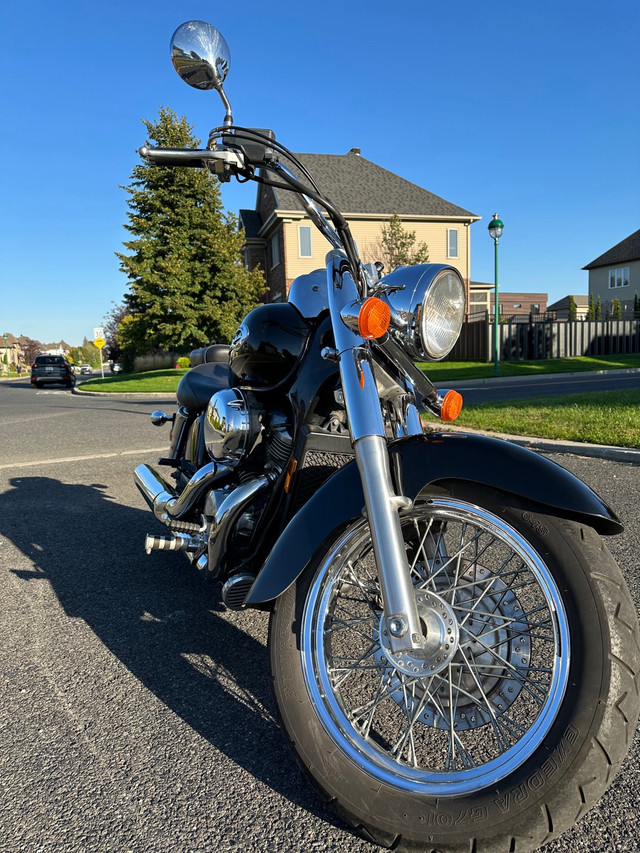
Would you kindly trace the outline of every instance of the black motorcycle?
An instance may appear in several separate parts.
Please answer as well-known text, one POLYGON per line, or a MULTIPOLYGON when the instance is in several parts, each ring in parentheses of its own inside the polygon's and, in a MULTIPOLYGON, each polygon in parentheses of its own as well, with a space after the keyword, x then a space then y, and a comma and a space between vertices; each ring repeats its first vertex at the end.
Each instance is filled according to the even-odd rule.
POLYGON ((171 44, 175 70, 192 87, 218 90, 227 109, 224 125, 211 132, 206 150, 143 148, 140 153, 151 165, 206 168, 225 182, 235 175, 299 193, 309 217, 333 246, 322 269, 294 280, 286 303, 264 304, 249 313, 228 346, 218 343, 192 353, 192 368, 180 381, 176 414, 153 413, 154 424, 172 423, 170 451, 159 462, 167 476, 144 464, 135 469, 136 484, 170 535, 147 537, 146 549, 184 550, 198 569, 220 582, 227 607, 270 609, 269 649, 275 695, 283 727, 303 767, 342 817, 371 840, 395 850, 521 852, 534 850, 569 827, 596 802, 622 762, 632 738, 639 709, 637 674, 640 654, 636 613, 622 576, 600 537, 622 531, 618 517, 594 492, 555 463, 506 441, 457 432, 422 430, 423 413, 449 420, 456 417, 462 400, 455 392, 438 392, 414 362, 445 358, 458 338, 465 311, 465 286, 457 269, 437 263, 401 268, 381 277, 379 266, 362 264, 347 223, 301 163, 270 132, 235 126, 222 85, 229 68, 228 48, 218 30, 194 20, 178 27, 171 44))

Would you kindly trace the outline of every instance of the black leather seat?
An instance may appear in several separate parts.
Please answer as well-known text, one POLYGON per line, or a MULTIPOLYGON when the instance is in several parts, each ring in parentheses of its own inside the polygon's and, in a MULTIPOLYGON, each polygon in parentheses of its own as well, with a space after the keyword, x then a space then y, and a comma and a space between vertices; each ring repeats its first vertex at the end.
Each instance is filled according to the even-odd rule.
POLYGON ((229 387, 229 369, 228 362, 214 361, 214 362, 201 364, 189 370, 180 380, 177 391, 177 399, 179 404, 193 415, 205 410, 212 395, 218 391, 229 387))

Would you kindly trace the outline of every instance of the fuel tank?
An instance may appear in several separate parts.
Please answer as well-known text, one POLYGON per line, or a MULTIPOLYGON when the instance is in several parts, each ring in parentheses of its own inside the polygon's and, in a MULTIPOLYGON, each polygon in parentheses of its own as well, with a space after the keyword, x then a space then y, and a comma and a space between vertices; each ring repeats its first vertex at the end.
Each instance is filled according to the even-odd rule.
POLYGON ((296 308, 289 303, 271 303, 256 307, 247 315, 232 339, 229 356, 231 386, 256 390, 270 390, 285 384, 294 374, 297 366, 304 354, 310 335, 311 328, 296 308))

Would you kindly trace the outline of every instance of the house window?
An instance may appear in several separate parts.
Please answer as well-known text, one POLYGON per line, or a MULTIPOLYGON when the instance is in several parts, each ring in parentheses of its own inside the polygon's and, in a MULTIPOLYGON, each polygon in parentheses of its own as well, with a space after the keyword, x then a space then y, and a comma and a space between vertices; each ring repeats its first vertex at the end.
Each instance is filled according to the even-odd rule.
POLYGON ((452 258, 458 258, 458 229, 447 229, 447 257, 452 258))
POLYGON ((530 313, 535 314, 539 314, 540 312, 540 304, 531 304, 530 307, 530 313))
POLYGON ((514 303, 513 306, 514 309, 519 309, 522 307, 521 303, 514 303))
POLYGON ((280 246, 279 233, 275 233, 270 239, 271 261, 271 269, 279 265, 281 260, 280 250, 280 246))
POLYGON ((609 288, 624 287, 629 286, 629 267, 622 267, 624 268, 612 269, 609 270, 609 288))
POLYGON ((299 226, 299 251, 300 257, 312 257, 311 236, 311 226, 299 226))

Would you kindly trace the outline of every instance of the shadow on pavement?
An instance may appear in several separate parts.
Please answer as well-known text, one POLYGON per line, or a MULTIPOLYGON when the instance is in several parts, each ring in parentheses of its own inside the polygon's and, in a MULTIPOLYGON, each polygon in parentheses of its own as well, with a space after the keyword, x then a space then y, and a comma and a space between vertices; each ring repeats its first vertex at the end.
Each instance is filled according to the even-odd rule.
MULTIPOLYGON (((0 531, 33 562, 33 571, 13 571, 28 584, 46 577, 69 617, 82 617, 104 644, 153 693, 217 749, 286 798, 326 821, 341 825, 305 783, 277 723, 265 646, 231 622, 236 615, 211 609, 217 590, 206 585, 181 555, 155 554, 147 558, 142 548, 143 535, 155 524, 148 512, 119 505, 109 498, 104 485, 74 485, 43 477, 13 477, 10 488, 0 495, 0 531)), ((253 618, 250 611, 239 615, 245 620, 253 618)), ((263 613, 254 617, 264 621, 263 613)))

